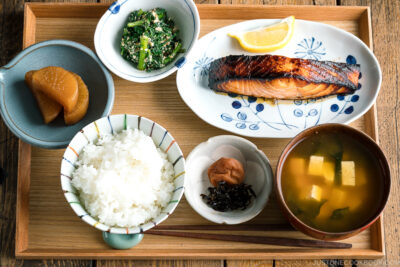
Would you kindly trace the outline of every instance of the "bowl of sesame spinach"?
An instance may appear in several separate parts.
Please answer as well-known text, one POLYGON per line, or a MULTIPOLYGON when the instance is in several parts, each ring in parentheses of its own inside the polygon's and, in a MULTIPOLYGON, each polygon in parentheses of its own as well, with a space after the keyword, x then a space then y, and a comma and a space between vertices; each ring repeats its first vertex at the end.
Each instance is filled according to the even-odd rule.
POLYGON ((168 17, 166 10, 162 8, 155 8, 145 12, 141 9, 131 12, 124 28, 121 40, 121 54, 123 58, 131 62, 137 69, 149 72, 153 70, 161 69, 171 63, 180 53, 184 53, 185 50, 182 46, 182 42, 179 37, 179 30, 172 19, 168 17))
POLYGON ((96 52, 105 66, 115 74, 127 80, 144 83, 159 80, 168 76, 174 72, 184 64, 189 53, 197 40, 200 28, 199 15, 196 7, 192 0, 120 0, 113 3, 102 17, 96 28, 94 40, 96 52))

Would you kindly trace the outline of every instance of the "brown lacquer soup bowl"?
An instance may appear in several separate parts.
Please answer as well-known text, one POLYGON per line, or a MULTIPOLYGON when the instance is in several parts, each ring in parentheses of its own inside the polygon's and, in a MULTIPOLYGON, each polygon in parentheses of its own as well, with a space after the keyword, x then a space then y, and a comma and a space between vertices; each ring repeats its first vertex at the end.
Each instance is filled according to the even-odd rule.
POLYGON ((295 228, 307 235, 321 240, 339 240, 348 238, 366 229, 376 221, 383 211, 389 196, 391 181, 390 169, 386 157, 378 145, 366 134, 349 126, 338 124, 323 124, 305 130, 293 138, 284 149, 278 161, 275 177, 275 186, 277 198, 284 215, 295 228))

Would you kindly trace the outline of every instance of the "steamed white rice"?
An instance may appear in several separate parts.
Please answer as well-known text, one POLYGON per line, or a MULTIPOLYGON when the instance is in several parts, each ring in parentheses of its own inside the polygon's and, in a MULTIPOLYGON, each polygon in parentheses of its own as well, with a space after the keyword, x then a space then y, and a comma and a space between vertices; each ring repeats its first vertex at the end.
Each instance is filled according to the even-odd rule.
POLYGON ((146 222, 158 216, 171 199, 174 186, 173 178, 174 172, 172 164, 168 161, 167 156, 163 151, 156 147, 151 137, 147 136, 141 131, 137 129, 128 129, 116 135, 103 135, 96 144, 91 143, 85 146, 79 156, 78 165, 72 176, 72 183, 80 193, 80 199, 89 214, 108 226, 134 227, 146 222))

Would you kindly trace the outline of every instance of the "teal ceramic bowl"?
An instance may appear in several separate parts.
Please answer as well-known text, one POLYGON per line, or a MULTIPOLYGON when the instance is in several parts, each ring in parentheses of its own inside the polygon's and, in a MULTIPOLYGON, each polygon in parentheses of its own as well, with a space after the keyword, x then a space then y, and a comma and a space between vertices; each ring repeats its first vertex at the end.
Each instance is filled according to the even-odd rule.
POLYGON ((111 76, 95 54, 87 47, 78 43, 66 40, 49 40, 32 45, 21 52, 8 64, 0 68, 0 110, 2 118, 8 127, 14 134, 25 142, 38 147, 54 149, 66 147, 77 132, 89 123, 110 113, 114 102, 114 84, 111 76), (65 125, 62 114, 50 124, 45 124, 33 95, 24 82, 25 73, 31 70, 36 70, 49 66, 59 66, 76 73, 82 77, 89 90, 89 106, 88 111, 84 118, 76 124, 69 126, 65 125))

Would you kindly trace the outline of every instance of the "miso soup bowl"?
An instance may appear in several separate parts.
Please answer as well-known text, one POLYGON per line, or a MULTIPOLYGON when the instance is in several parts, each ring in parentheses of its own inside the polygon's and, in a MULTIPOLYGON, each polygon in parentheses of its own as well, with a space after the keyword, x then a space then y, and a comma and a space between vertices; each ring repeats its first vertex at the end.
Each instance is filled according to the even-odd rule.
POLYGON ((386 157, 376 142, 364 133, 349 126, 338 124, 324 124, 309 128, 300 133, 291 140, 284 149, 278 161, 275 177, 275 188, 278 201, 282 211, 293 227, 307 235, 317 239, 326 240, 340 240, 348 238, 357 234, 368 228, 370 226, 377 220, 383 211, 389 196, 391 181, 390 169, 386 157), (371 152, 375 156, 379 166, 378 177, 375 177, 383 184, 382 189, 383 190, 381 199, 379 205, 376 205, 376 209, 370 217, 364 221, 360 223, 360 227, 343 232, 327 232, 312 227, 306 224, 296 217, 289 208, 285 201, 283 194, 281 180, 285 161, 293 150, 296 145, 306 139, 312 138, 321 133, 326 132, 337 131, 356 139, 364 144, 365 148, 371 152))

